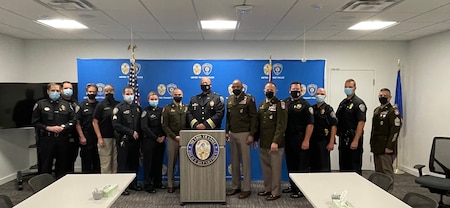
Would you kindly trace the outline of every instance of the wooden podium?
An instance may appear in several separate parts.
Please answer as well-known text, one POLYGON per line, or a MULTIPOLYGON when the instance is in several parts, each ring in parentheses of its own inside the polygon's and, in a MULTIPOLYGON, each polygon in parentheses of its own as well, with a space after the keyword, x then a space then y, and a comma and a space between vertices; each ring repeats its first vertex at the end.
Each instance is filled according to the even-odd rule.
POLYGON ((225 175, 226 173, 225 130, 181 130, 180 135, 181 139, 179 152, 180 158, 180 205, 190 202, 204 202, 221 203, 226 204, 226 180, 225 175))

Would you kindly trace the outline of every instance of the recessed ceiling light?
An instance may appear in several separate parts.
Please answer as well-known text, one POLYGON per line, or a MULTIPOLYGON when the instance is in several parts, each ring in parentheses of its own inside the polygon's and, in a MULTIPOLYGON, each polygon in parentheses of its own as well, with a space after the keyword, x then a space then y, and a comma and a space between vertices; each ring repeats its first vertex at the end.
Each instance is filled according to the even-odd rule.
POLYGON ((50 20, 38 20, 36 21, 45 25, 59 29, 88 29, 88 27, 74 20, 62 19, 54 19, 50 20))
POLYGON ((352 30, 378 30, 388 28, 398 23, 394 21, 363 21, 365 22, 360 22, 347 29, 352 30))
POLYGON ((236 29, 237 21, 219 20, 202 20, 200 21, 202 29, 209 30, 232 30, 236 29))

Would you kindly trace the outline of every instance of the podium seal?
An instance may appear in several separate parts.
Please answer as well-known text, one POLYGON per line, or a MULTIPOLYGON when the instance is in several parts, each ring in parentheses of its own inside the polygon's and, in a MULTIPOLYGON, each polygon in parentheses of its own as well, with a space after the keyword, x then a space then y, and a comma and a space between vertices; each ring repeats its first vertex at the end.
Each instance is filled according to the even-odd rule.
POLYGON ((216 139, 210 135, 206 134, 197 134, 191 138, 188 142, 187 147, 187 155, 189 160, 195 165, 204 167, 213 164, 217 159, 219 155, 219 145, 216 139))

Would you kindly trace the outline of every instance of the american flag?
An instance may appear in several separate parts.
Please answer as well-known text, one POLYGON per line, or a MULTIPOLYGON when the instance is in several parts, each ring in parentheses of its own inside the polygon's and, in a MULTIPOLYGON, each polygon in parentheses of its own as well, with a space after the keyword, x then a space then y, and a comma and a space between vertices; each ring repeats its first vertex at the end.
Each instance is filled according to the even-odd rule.
POLYGON ((133 88, 134 92, 134 102, 138 105, 140 105, 140 98, 139 87, 137 75, 137 71, 138 67, 136 64, 132 64, 132 66, 130 69, 128 84, 128 86, 130 86, 133 88))

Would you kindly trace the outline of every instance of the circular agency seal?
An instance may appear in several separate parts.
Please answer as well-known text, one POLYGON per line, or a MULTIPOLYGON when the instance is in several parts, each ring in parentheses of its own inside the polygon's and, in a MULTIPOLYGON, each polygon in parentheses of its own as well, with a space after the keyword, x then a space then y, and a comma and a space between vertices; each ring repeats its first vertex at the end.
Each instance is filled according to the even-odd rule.
POLYGON ((217 159, 219 155, 219 145, 216 139, 210 135, 206 134, 197 134, 190 139, 187 145, 187 155, 189 160, 196 165, 204 167, 213 164, 217 159))

